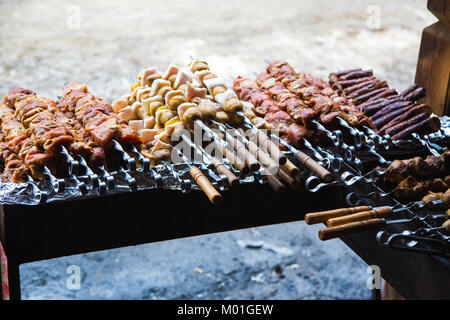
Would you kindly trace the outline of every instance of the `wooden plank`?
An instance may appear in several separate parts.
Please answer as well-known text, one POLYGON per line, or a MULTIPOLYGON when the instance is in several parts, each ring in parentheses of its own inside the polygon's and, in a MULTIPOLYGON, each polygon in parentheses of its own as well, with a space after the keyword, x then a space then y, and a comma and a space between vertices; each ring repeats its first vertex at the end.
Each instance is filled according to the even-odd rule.
POLYGON ((436 115, 450 115, 450 0, 428 0, 428 8, 440 21, 424 29, 420 49, 418 62, 416 72, 416 82, 427 90, 427 95, 421 102, 429 104, 436 115))

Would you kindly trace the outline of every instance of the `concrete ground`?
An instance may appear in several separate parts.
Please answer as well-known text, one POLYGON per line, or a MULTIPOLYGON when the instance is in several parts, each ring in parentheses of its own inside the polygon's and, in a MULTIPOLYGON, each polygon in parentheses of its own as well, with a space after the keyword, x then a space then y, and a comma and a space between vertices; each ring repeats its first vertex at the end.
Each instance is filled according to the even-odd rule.
MULTIPOLYGON (((358 2, 347 0, 333 1, 293 0, 271 1, 217 1, 213 0, 129 1, 0 1, 0 95, 4 95, 8 89, 19 86, 31 88, 43 96, 56 98, 65 82, 75 80, 86 83, 93 93, 111 100, 128 91, 130 76, 134 76, 136 66, 158 66, 164 69, 171 61, 181 64, 189 62, 189 55, 206 59, 214 70, 228 80, 239 74, 250 76, 263 69, 267 59, 286 59, 300 71, 309 71, 324 78, 333 70, 356 67, 373 68, 377 76, 387 79, 390 85, 401 90, 413 83, 422 29, 436 20, 426 9, 426 0, 396 1, 367 0, 358 2)), ((317 228, 294 223, 238 231, 74 256, 29 264, 21 267, 23 298, 28 299, 214 299, 368 299, 371 293, 366 287, 366 265, 338 240, 322 243, 317 239, 317 228), (68 290, 66 269, 70 264, 80 267, 82 282, 79 290, 68 290)))

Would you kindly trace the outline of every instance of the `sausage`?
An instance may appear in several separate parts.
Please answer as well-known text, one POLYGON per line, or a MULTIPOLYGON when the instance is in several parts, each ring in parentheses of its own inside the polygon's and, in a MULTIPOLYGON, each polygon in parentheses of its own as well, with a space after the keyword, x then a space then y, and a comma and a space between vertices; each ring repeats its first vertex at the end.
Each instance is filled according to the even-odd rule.
POLYGON ((392 137, 393 140, 399 140, 404 139, 410 135, 411 133, 416 132, 421 128, 431 122, 433 118, 429 118, 424 120, 423 120, 408 127, 404 130, 393 136, 392 137))
POLYGON ((385 92, 386 91, 390 89, 386 88, 381 88, 376 90, 375 90, 363 95, 356 98, 353 101, 355 105, 358 105, 368 100, 373 97, 385 92))
POLYGON ((358 84, 362 82, 373 80, 376 80, 376 78, 372 76, 368 77, 361 78, 348 80, 343 81, 339 81, 333 84, 332 87, 334 90, 342 89, 358 84))
POLYGON ((407 111, 411 108, 412 105, 409 105, 405 106, 389 113, 381 117, 374 121, 373 122, 374 125, 378 128, 382 127, 383 126, 403 113, 407 111))
POLYGON ((349 80, 358 78, 362 78, 370 76, 374 75, 373 74, 372 70, 365 70, 367 71, 360 70, 356 70, 351 72, 350 72, 339 77, 338 80, 341 81, 349 80))
POLYGON ((414 101, 420 100, 418 99, 425 97, 426 93, 425 89, 421 87, 417 88, 417 89, 403 97, 407 100, 414 101))
POLYGON ((377 100, 377 99, 386 97, 396 95, 398 94, 396 90, 394 89, 390 89, 386 88, 389 89, 376 95, 372 97, 367 100, 368 102, 377 100))
POLYGON ((379 80, 374 79, 374 80, 365 81, 356 85, 354 85, 343 90, 344 93, 347 98, 354 98, 360 95, 367 93, 375 89, 377 83, 379 83, 379 80))
POLYGON ((340 71, 331 73, 329 76, 329 82, 330 84, 337 83, 339 78, 342 76, 343 76, 352 72, 358 71, 362 71, 362 69, 360 68, 356 69, 353 69, 340 71))
POLYGON ((384 134, 386 130, 393 127, 402 122, 407 120, 412 117, 420 113, 431 114, 431 109, 428 105, 424 104, 420 104, 422 105, 417 105, 411 108, 406 112, 398 117, 397 117, 386 124, 380 129, 379 129, 377 133, 380 134, 384 134))
POLYGON ((419 87, 417 83, 415 83, 400 93, 400 96, 404 97, 409 94, 415 90, 419 87))
POLYGON ((372 121, 375 121, 380 118, 392 112, 409 105, 412 104, 410 101, 400 101, 386 106, 371 116, 372 121))
POLYGON ((379 99, 370 103, 364 104, 359 105, 359 106, 363 111, 365 115, 370 116, 374 114, 386 106, 399 101, 403 101, 401 97, 388 97, 390 98, 385 98, 379 99))
POLYGON ((421 113, 413 117, 408 120, 404 118, 404 121, 398 123, 398 124, 386 129, 385 133, 391 136, 393 136, 399 133, 415 123, 417 123, 426 119, 427 119, 428 115, 424 113, 421 113))

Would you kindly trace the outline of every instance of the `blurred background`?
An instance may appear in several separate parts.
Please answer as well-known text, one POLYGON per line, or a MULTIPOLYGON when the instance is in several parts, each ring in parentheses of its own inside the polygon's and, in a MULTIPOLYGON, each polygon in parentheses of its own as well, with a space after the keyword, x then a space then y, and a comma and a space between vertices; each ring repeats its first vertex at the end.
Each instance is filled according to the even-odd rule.
MULTIPOLYGON (((357 67, 372 68, 376 76, 387 80, 391 87, 402 90, 413 83, 422 29, 437 20, 426 8, 426 0, 394 1, 370 0, 358 1, 342 0, 338 1, 294 0, 268 1, 209 0, 133 1, 100 0, 94 1, 0 1, 0 96, 5 95, 9 89, 19 86, 32 89, 42 96, 57 98, 65 82, 76 80, 87 84, 90 91, 111 101, 127 92, 138 67, 157 66, 164 70, 171 62, 183 65, 189 62, 189 56, 206 59, 214 71, 230 82, 236 75, 251 76, 265 68, 266 60, 277 59, 288 61, 298 70, 324 78, 332 71, 357 67)), ((366 286, 368 266, 339 240, 322 243, 317 236, 318 227, 308 227, 302 222, 298 222, 183 239, 42 261, 21 266, 23 299, 369 299, 371 292, 366 286), (67 268, 72 265, 78 266, 82 276, 81 287, 75 290, 67 285, 67 268)))

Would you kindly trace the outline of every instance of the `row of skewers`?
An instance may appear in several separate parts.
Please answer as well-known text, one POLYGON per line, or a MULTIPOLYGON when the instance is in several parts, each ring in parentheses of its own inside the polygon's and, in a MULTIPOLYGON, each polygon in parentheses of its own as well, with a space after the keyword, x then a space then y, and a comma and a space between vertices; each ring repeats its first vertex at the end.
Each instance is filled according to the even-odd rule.
MULTIPOLYGON (((333 74, 338 78, 349 82, 329 83, 308 73, 296 72, 293 67, 286 62, 276 60, 268 63, 266 70, 262 72, 253 80, 238 76, 234 81, 233 88, 240 98, 248 102, 253 114, 249 116, 256 125, 267 128, 276 128, 285 142, 295 147, 306 147, 310 145, 330 147, 338 147, 338 151, 346 160, 359 164, 355 156, 355 149, 372 154, 379 163, 390 164, 379 152, 398 147, 394 137, 376 131, 376 125, 368 115, 363 112, 361 106, 354 103, 359 102, 372 103, 372 98, 377 102, 385 98, 384 91, 385 83, 379 84, 377 79, 374 83, 384 88, 382 94, 366 95, 366 91, 358 90, 360 77, 370 72, 355 70, 333 74), (353 81, 356 88, 348 97, 342 93, 341 87, 345 84, 349 86, 353 81)), ((407 108, 421 96, 411 88, 405 91, 408 100, 407 108)), ((413 136, 419 143, 431 151, 438 147, 419 136, 413 136)), ((420 106, 407 113, 408 118, 424 108, 429 111, 429 107, 420 106)), ((395 108, 389 104, 390 109, 395 108)), ((361 78, 364 84, 367 82, 361 78)))
POLYGON ((3 169, 1 181, 26 182, 34 185, 36 181, 45 180, 52 182, 54 191, 61 191, 64 187, 64 181, 55 177, 72 177, 76 182, 82 193, 87 191, 86 185, 77 179, 77 176, 87 176, 94 188, 100 186, 103 191, 112 185, 113 179, 109 172, 121 168, 120 164, 124 159, 124 153, 122 146, 135 153, 140 147, 141 140, 132 128, 124 121, 115 114, 106 100, 96 97, 88 91, 86 86, 74 82, 63 86, 63 95, 59 101, 37 96, 32 90, 20 88, 10 90, 0 105, 0 164, 3 169))
MULTIPOLYGON (((299 188, 299 169, 281 150, 289 150, 299 164, 310 170, 325 183, 330 183, 334 176, 323 166, 330 160, 337 160, 330 151, 320 145, 348 146, 341 141, 335 141, 341 132, 369 140, 360 130, 373 133, 374 126, 369 118, 326 82, 307 73, 298 73, 286 62, 274 61, 253 81, 237 77, 231 90, 220 77, 210 71, 207 61, 193 60, 186 69, 172 64, 163 72, 154 67, 140 71, 129 92, 111 105, 105 100, 90 93, 85 85, 75 82, 64 85, 62 97, 57 101, 37 96, 33 91, 20 88, 11 90, 0 105, 1 130, 0 135, 0 164, 3 168, 3 181, 31 182, 48 179, 61 185, 59 177, 73 177, 79 185, 84 185, 77 178, 87 176, 93 185, 112 185, 114 173, 120 172, 130 184, 135 185, 128 172, 134 170, 147 171, 155 181, 158 175, 150 168, 156 165, 163 165, 180 181, 173 163, 183 163, 188 166, 192 177, 213 203, 220 202, 221 197, 214 186, 231 186, 239 183, 239 177, 249 173, 255 175, 260 182, 267 181, 276 192, 282 192, 286 187, 299 188), (317 160, 297 148, 308 149, 317 160)), ((378 156, 372 145, 370 150, 378 156)))
POLYGON ((296 147, 304 146, 304 139, 309 139, 315 145, 331 145, 331 136, 328 130, 355 128, 362 128, 375 129, 370 119, 353 106, 349 105, 347 99, 338 95, 327 82, 308 73, 297 73, 288 63, 275 60, 269 64, 264 72, 260 73, 254 81, 238 76, 234 81, 233 87, 240 98, 251 103, 253 113, 257 116, 253 121, 258 124, 277 129, 284 140, 296 147))
POLYGON ((376 239, 380 245, 397 249, 450 257, 450 188, 448 177, 450 171, 448 150, 439 156, 415 157, 410 159, 393 161, 391 165, 384 168, 378 167, 369 173, 372 178, 366 179, 367 175, 361 176, 350 183, 345 184, 349 191, 347 202, 351 207, 305 214, 305 223, 310 224, 324 223, 326 227, 319 230, 318 236, 322 241, 357 234, 378 231, 376 239), (406 183, 412 179, 418 180, 410 186, 406 183), (358 187, 356 181, 363 182, 358 187))
MULTIPOLYGON (((191 151, 198 155, 201 163, 220 174, 224 175, 230 185, 238 182, 235 172, 240 176, 249 172, 258 173, 279 193, 286 187, 279 179, 292 188, 298 188, 300 183, 298 176, 299 170, 283 153, 279 147, 280 140, 274 132, 264 131, 254 123, 250 107, 241 101, 233 90, 229 89, 222 79, 210 71, 207 61, 194 60, 188 65, 189 69, 183 69, 172 63, 163 73, 156 68, 143 69, 139 72, 137 81, 132 84, 131 91, 113 103, 113 109, 137 131, 144 143, 141 153, 154 164, 167 164, 175 159, 173 155, 186 153, 183 143, 188 147, 188 157, 191 151)), ((306 167, 318 174, 321 179, 329 182, 332 178, 332 174, 306 154, 290 147, 296 158, 306 167)))
MULTIPOLYGON (((278 192, 285 191, 286 185, 297 189, 300 185, 299 168, 291 162, 279 148, 280 143, 286 145, 300 163, 315 173, 326 183, 333 179, 331 173, 308 155, 286 144, 277 134, 276 130, 264 132, 251 121, 251 107, 246 108, 233 90, 229 89, 223 81, 210 71, 207 62, 194 59, 186 70, 173 64, 163 73, 154 68, 148 68, 139 73, 137 82, 132 85, 131 92, 110 105, 107 101, 90 93, 85 85, 75 82, 64 85, 62 97, 57 101, 37 96, 32 90, 19 88, 11 90, 0 105, 0 164, 3 168, 2 181, 34 183, 43 180, 58 182, 67 177, 74 178, 80 188, 84 183, 84 177, 94 180, 93 187, 101 185, 112 187, 115 173, 122 173, 131 185, 136 185, 129 173, 134 170, 149 171, 154 179, 158 177, 151 167, 160 164, 164 165, 177 179, 181 179, 173 167, 173 163, 183 163, 189 167, 191 176, 214 204, 220 202, 221 196, 209 179, 213 179, 216 186, 235 185, 244 174, 253 173, 261 182, 266 181, 278 192), (202 134, 200 140, 190 138, 196 130, 202 134), (186 153, 187 149, 194 152, 194 160, 186 153), (195 164, 198 158, 201 165, 195 164)), ((64 183, 53 189, 60 192, 64 183)))
POLYGON ((376 230, 382 230, 386 225, 405 224, 416 221, 419 222, 426 219, 443 221, 441 226, 432 229, 427 232, 436 231, 440 231, 445 233, 450 236, 450 192, 448 192, 445 198, 441 200, 447 210, 442 210, 438 213, 428 215, 423 218, 416 217, 403 219, 396 218, 390 219, 394 215, 400 212, 411 208, 411 206, 398 208, 387 206, 376 207, 366 206, 362 206, 343 208, 318 212, 308 213, 305 216, 305 222, 310 225, 321 223, 326 224, 326 228, 320 229, 318 233, 319 238, 324 241, 340 237, 376 230))
POLYGON ((416 157, 409 159, 393 161, 386 169, 380 168, 375 169, 381 174, 373 181, 384 189, 393 189, 398 200, 403 201, 415 201, 421 199, 425 202, 438 199, 450 189, 450 151, 445 151, 440 156, 430 155, 425 158, 421 157, 416 157))
POLYGON ((395 89, 390 88, 386 81, 376 78, 373 74, 372 70, 363 70, 361 68, 331 73, 329 77, 329 83, 337 92, 341 97, 345 97, 350 103, 356 106, 362 112, 371 119, 376 129, 377 134, 382 135, 388 134, 393 140, 404 140, 410 138, 412 133, 430 133, 439 130, 440 126, 440 122, 438 117, 432 115, 431 108, 428 104, 420 104, 418 101, 426 95, 425 89, 416 84, 412 85, 399 94, 395 89))

